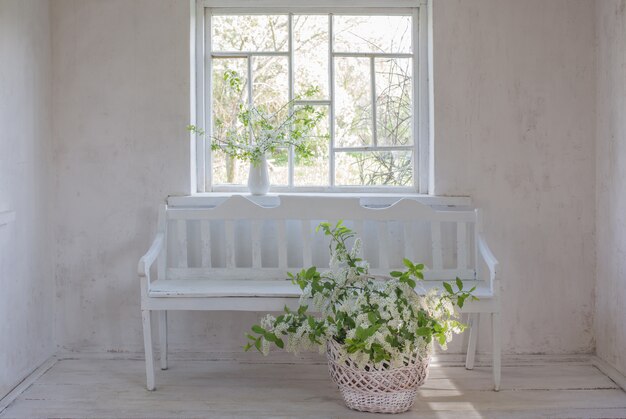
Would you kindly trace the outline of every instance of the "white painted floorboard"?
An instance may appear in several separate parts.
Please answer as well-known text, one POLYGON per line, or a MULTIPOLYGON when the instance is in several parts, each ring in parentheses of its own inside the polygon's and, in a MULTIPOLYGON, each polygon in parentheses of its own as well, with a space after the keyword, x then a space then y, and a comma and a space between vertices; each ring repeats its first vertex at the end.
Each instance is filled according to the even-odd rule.
MULTIPOLYGON (((157 370, 157 389, 154 393, 145 390, 144 362, 140 359, 104 359, 98 356, 78 359, 61 359, 40 377, 0 414, 0 418, 286 418, 348 418, 385 417, 354 412, 344 407, 338 392, 329 379, 325 364, 306 362, 294 364, 227 360, 200 361, 194 360, 172 360, 168 371, 157 370)), ((491 371, 489 367, 478 367, 469 372, 460 366, 434 366, 411 411, 397 417, 416 418, 626 418, 626 393, 588 361, 540 361, 503 366, 502 390, 497 393, 491 391, 491 371)))

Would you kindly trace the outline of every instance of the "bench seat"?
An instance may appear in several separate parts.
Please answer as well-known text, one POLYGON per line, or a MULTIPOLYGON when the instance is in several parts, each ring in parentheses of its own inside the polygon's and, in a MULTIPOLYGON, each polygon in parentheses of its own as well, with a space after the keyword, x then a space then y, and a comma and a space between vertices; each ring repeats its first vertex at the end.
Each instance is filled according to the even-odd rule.
MULTIPOLYGON (((156 280, 152 282, 147 296, 156 298, 183 297, 204 297, 208 298, 231 297, 272 297, 299 298, 301 294, 300 288, 288 280, 265 280, 243 279, 203 279, 195 278, 191 279, 156 280)), ((485 284, 478 284, 473 294, 480 299, 491 298, 492 290, 485 284)), ((465 287, 471 287, 474 282, 468 281, 465 287)), ((427 287, 441 285, 437 284, 427 284, 427 287)), ((468 302, 468 308, 473 302, 468 302)))
POLYGON ((174 297, 204 297, 208 298, 229 297, 277 297, 298 298, 301 294, 300 288, 289 281, 283 280, 236 280, 230 279, 226 280, 212 279, 178 279, 174 280, 157 280, 152 282, 149 293, 149 297, 161 298, 174 297))

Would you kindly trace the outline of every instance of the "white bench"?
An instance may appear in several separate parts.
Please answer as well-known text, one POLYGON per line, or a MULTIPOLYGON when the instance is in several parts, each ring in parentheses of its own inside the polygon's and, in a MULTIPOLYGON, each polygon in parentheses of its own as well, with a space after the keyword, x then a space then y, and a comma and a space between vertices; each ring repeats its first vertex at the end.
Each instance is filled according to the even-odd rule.
POLYGON ((287 280, 286 274, 314 264, 321 269, 328 266, 328 251, 326 238, 314 230, 320 221, 342 221, 362 236, 364 258, 369 261, 372 274, 387 274, 396 267, 402 269, 402 257, 426 264, 424 287, 441 287, 441 283, 459 277, 465 281, 467 289, 475 284, 478 301, 467 302, 462 312, 469 313, 469 333, 466 368, 473 368, 477 341, 479 313, 490 313, 493 341, 493 371, 494 389, 499 390, 500 380, 499 280, 496 275, 497 262, 483 238, 479 211, 467 208, 434 209, 410 199, 403 199, 385 208, 362 207, 358 198, 297 196, 280 196, 280 206, 262 207, 242 196, 234 196, 215 207, 191 208, 164 206, 160 209, 157 235, 149 250, 139 261, 138 271, 141 282, 141 304, 148 390, 154 390, 155 383, 151 321, 151 313, 156 310, 159 314, 160 360, 162 369, 167 369, 167 310, 182 310, 282 311, 284 306, 297 307, 300 289, 287 280), (156 278, 152 280, 151 269, 156 261, 156 278))

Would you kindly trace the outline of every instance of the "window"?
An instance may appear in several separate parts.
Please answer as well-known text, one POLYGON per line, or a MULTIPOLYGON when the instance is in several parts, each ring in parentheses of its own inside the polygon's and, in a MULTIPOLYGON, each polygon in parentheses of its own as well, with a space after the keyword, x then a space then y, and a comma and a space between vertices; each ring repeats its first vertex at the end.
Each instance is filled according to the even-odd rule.
MULTIPOLYGON (((292 147, 277 150, 268 157, 272 187, 276 191, 396 191, 426 192, 428 149, 425 30, 420 30, 420 8, 356 9, 230 9, 204 7, 195 32, 203 34, 196 46, 197 106, 196 123, 211 137, 220 138, 229 133, 242 133, 248 128, 242 122, 242 112, 252 108, 261 109, 266 115, 277 115, 276 121, 295 111, 304 110, 317 121, 307 134, 312 153, 303 156, 292 147)), ((248 163, 233 159, 220 150, 211 150, 207 140, 198 140, 195 156, 198 192, 243 190, 247 179, 248 163)))

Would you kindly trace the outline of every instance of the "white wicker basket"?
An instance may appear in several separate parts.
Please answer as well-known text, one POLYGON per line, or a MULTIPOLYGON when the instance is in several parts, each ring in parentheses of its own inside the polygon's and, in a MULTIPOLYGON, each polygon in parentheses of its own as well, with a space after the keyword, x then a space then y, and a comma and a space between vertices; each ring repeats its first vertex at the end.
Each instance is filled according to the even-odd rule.
POLYGON ((360 411, 380 413, 400 413, 409 409, 414 403, 418 388, 423 384, 427 377, 430 358, 430 352, 425 356, 416 352, 404 360, 403 366, 394 368, 387 364, 377 368, 372 363, 360 369, 349 357, 341 358, 340 345, 334 341, 328 341, 327 346, 327 355, 330 375, 339 388, 346 404, 349 408, 360 411))

